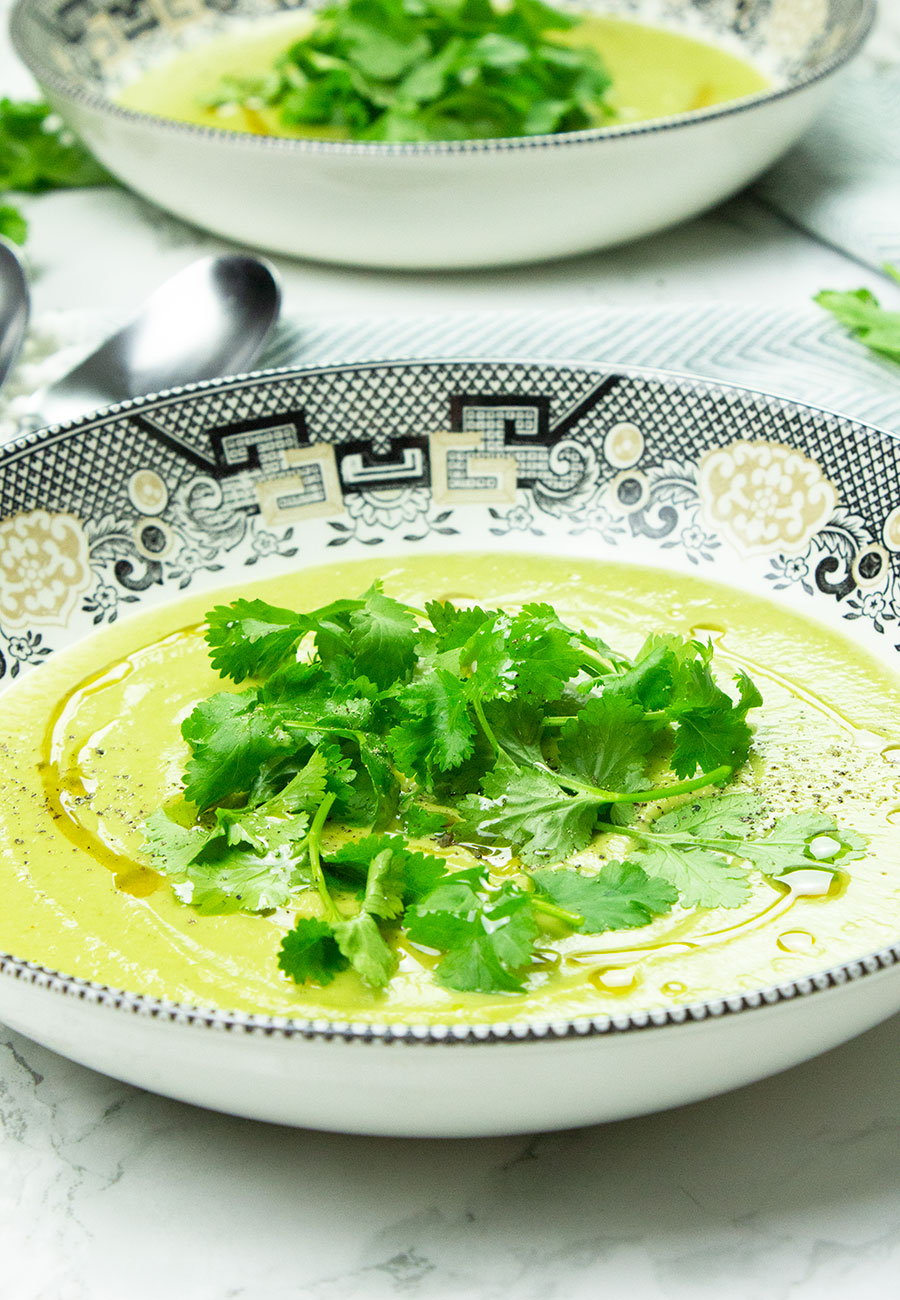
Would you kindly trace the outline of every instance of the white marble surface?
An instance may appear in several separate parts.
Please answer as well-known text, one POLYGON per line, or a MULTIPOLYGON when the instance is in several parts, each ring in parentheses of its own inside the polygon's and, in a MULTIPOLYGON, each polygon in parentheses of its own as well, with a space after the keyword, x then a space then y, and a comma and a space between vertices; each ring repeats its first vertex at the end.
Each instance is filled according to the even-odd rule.
MULTIPOLYGON (((529 1300, 706 1300, 847 1300, 860 1295, 896 1296, 900 1274, 900 1017, 823 1058, 735 1093, 664 1115, 561 1134, 471 1142, 407 1142, 344 1137, 281 1129, 203 1112, 125 1086, 76 1066, 0 1027, 0 1297, 4 1300, 294 1300, 441 1300, 445 1297, 529 1300)), ((401 312, 723 302, 802 307, 819 287, 868 283, 890 301, 892 290, 857 249, 830 248, 778 214, 761 190, 668 234, 625 248, 550 266, 485 274, 415 275, 343 270, 280 260, 288 312, 311 321, 401 312)), ((46 195, 26 202, 33 229, 28 251, 37 317, 78 309, 106 319, 122 314, 165 275, 220 243, 159 214, 127 192, 101 190, 46 195)), ((867 54, 870 75, 895 59, 900 42, 900 2, 883 0, 882 20, 867 54)), ((28 94, 30 83, 6 44, 0 43, 3 90, 28 94)))

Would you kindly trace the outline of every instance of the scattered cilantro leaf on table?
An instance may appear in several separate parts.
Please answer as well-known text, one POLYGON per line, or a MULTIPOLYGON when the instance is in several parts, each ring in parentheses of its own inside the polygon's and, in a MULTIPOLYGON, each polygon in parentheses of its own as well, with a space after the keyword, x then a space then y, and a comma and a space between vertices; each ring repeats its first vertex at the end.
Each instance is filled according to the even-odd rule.
POLYGON ((753 736, 749 713, 762 703, 756 686, 740 672, 726 690, 714 677, 712 646, 670 634, 650 636, 633 660, 610 648, 600 637, 565 625, 549 605, 531 603, 511 612, 433 602, 422 613, 391 598, 377 583, 361 596, 302 613, 243 598, 209 612, 206 635, 214 665, 233 685, 198 703, 181 726, 188 750, 183 804, 148 818, 147 853, 181 899, 203 913, 299 911, 279 950, 278 967, 292 982, 322 985, 349 971, 375 992, 386 987, 398 966, 397 937, 432 954, 436 982, 449 990, 521 995, 549 932, 593 934, 648 925, 674 907, 735 908, 748 899, 753 873, 771 879, 810 865, 836 871, 862 854, 865 842, 818 810, 773 818, 761 797, 751 793, 719 793, 746 760, 753 736), (405 837, 436 836, 455 861, 412 848, 405 837), (606 860, 612 835, 631 841, 626 860, 606 860))
POLYGON ((27 223, 18 208, 7 200, 11 193, 38 193, 57 188, 80 188, 112 183, 112 178, 66 126, 56 119, 49 104, 41 102, 17 101, 4 96, 0 101, 0 199, 0 236, 22 245, 27 237, 27 223))
MULTIPOLYGON (((817 294, 814 300, 844 325, 870 350, 890 360, 900 363, 900 311, 892 311, 881 306, 879 299, 869 289, 861 288, 853 291, 824 290, 817 294)), ((894 279, 900 282, 900 269, 886 263, 884 270, 894 279)))

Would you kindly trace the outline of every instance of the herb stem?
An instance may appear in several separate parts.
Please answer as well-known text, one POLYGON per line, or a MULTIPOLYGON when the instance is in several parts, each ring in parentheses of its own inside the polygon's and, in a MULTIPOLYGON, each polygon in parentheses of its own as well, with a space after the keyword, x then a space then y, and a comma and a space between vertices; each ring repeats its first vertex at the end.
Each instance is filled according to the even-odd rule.
POLYGON ((481 701, 476 699, 473 703, 473 707, 478 721, 487 739, 495 753, 499 755, 501 751, 500 746, 486 718, 481 701))
POLYGON ((320 841, 322 829, 336 797, 334 793, 327 793, 323 799, 315 815, 309 830, 307 848, 313 882, 325 908, 328 919, 332 922, 340 918, 325 879, 320 858, 320 841))
POLYGON ((585 918, 579 914, 570 911, 548 901, 532 896, 531 901, 532 906, 535 910, 543 913, 548 916, 562 921, 574 929, 578 929, 584 922, 585 918))
POLYGON ((602 667, 605 676, 615 671, 616 665, 615 660, 606 656, 591 647, 582 644, 580 648, 584 657, 591 661, 591 666, 597 666, 602 667))
POLYGON ((726 780, 732 773, 731 765, 723 765, 706 774, 662 787, 635 791, 609 791, 594 787, 573 777, 559 773, 540 763, 538 766, 561 786, 574 792, 588 794, 603 803, 637 803, 652 802, 700 789, 726 780))

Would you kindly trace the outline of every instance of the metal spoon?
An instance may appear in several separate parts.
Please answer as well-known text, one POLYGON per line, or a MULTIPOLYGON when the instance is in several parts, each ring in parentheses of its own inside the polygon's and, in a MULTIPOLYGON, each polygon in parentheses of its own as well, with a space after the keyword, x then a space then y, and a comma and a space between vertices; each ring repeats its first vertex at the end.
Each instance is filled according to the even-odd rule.
POLYGON ((18 355, 25 335, 29 314, 29 297, 25 275, 21 262, 11 246, 0 239, 0 386, 4 382, 18 355))
POLYGON ((230 373, 240 373, 251 365, 276 321, 280 306, 280 286, 274 269, 263 260, 243 255, 224 255, 200 259, 160 285, 132 320, 65 376, 49 387, 40 401, 40 414, 49 425, 73 418, 102 405, 230 373))

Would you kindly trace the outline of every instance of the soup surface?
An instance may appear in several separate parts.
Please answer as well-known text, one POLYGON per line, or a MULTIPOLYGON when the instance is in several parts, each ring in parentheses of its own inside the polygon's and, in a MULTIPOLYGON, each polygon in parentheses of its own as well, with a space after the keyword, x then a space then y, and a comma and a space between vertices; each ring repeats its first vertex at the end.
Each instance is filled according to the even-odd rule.
MULTIPOLYGON (((5 693, 0 728, 0 775, 5 793, 0 812, 0 949, 81 977, 181 1002, 272 1014, 377 1021, 441 1022, 573 1016, 683 1004, 783 982, 895 941, 900 930, 900 857, 894 820, 900 812, 897 766, 889 758, 900 734, 900 681, 843 638, 784 609, 715 584, 650 569, 540 557, 459 554, 349 563, 273 578, 253 586, 186 598, 104 630, 39 667, 5 693), (411 945, 401 950, 399 971, 384 991, 371 990, 350 970, 324 988, 294 985, 277 969, 277 952, 291 915, 202 915, 177 900, 169 882, 152 869, 144 847, 143 825, 149 814, 178 795, 187 752, 179 727, 198 701, 224 687, 211 665, 199 622, 212 605, 250 594, 284 606, 309 609, 382 579, 387 593, 420 607, 434 597, 512 607, 530 600, 551 601, 563 617, 633 654, 651 629, 714 640, 720 677, 745 668, 764 694, 751 755, 734 788, 761 791, 774 815, 817 807, 868 840, 868 851, 819 894, 756 875, 749 899, 737 909, 675 908, 640 929, 547 937, 523 995, 463 994, 439 987, 429 976, 434 960, 411 945)), ((423 841, 416 846, 466 866, 464 850, 423 841)), ((627 857, 629 842, 608 845, 610 856, 627 857)))
MULTIPOLYGON (((681 34, 612 17, 588 17, 564 37, 571 43, 593 47, 602 55, 614 83, 606 98, 616 115, 612 125, 623 125, 702 109, 764 90, 771 83, 757 68, 725 50, 681 34)), ((208 108, 224 77, 256 78, 267 74, 280 52, 307 31, 308 19, 283 16, 260 21, 253 29, 212 38, 147 71, 120 92, 118 99, 124 107, 197 125, 257 134, 342 139, 347 134, 330 127, 288 127, 281 122, 278 109, 266 106, 250 107, 235 104, 208 108)))

